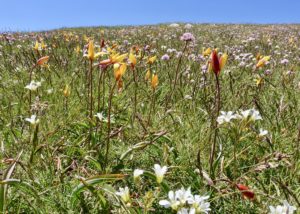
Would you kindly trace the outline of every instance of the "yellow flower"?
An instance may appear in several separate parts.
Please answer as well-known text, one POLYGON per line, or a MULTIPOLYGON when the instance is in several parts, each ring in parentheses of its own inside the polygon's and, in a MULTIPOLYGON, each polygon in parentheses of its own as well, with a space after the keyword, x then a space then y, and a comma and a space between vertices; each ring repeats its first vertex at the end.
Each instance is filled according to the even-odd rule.
POLYGON ((47 45, 42 41, 41 43, 41 47, 42 49, 46 49, 47 45))
POLYGON ((84 34, 83 38, 85 42, 89 42, 90 39, 85 35, 84 34))
POLYGON ((263 78, 259 76, 257 76, 254 80, 256 84, 257 88, 258 87, 263 84, 263 78))
POLYGON ((205 56, 210 56, 211 52, 211 48, 207 48, 205 51, 203 47, 202 55, 205 56))
POLYGON ((269 63, 269 61, 271 57, 269 56, 265 56, 261 58, 256 65, 257 68, 263 67, 268 61, 269 63))
POLYGON ((137 62, 135 55, 132 53, 130 53, 129 57, 130 63, 132 67, 133 68, 134 68, 137 62))
POLYGON ((66 97, 69 97, 71 92, 71 89, 69 85, 67 84, 64 89, 63 91, 63 95, 66 97))
POLYGON ((122 55, 117 54, 112 56, 112 63, 119 63, 123 61, 128 55, 127 52, 126 54, 122 54, 122 55))
POLYGON ((102 55, 107 54, 103 52, 99 52, 95 53, 94 47, 94 43, 93 40, 90 40, 88 46, 88 54, 85 56, 89 57, 87 58, 92 61, 102 55))
POLYGON ((88 58, 93 61, 95 57, 94 47, 94 43, 93 40, 91 40, 89 41, 88 50, 88 58))
POLYGON ((227 62, 228 56, 226 53, 224 53, 219 60, 220 64, 220 68, 222 71, 225 66, 227 62))
POLYGON ((146 81, 149 80, 151 73, 151 71, 149 69, 146 73, 145 78, 146 81))
POLYGON ((153 64, 156 60, 157 56, 154 56, 149 58, 147 63, 149 64, 153 64))
POLYGON ((260 53, 259 52, 256 56, 256 60, 259 61, 262 57, 260 53))
POLYGON ((38 51, 40 46, 38 41, 35 42, 34 50, 37 51, 38 51))
POLYGON ((75 51, 78 55, 80 52, 80 46, 78 44, 75 49, 75 51))
POLYGON ((119 63, 122 63, 125 58, 126 58, 128 54, 124 54, 120 55, 119 53, 115 54, 111 54, 109 58, 109 59, 104 60, 100 62, 100 65, 107 65, 119 63))
POLYGON ((155 74, 152 76, 151 85, 154 90, 155 88, 156 90, 156 88, 158 85, 158 78, 157 74, 155 74))
POLYGON ((112 49, 116 49, 118 46, 119 45, 115 43, 112 45, 112 49))

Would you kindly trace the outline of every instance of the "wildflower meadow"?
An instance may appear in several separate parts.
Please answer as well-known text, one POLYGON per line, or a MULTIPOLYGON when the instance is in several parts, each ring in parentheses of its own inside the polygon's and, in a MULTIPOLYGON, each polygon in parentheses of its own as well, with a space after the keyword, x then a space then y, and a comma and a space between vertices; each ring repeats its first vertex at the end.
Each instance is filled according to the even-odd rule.
POLYGON ((135 214, 160 213, 196 214, 205 213, 226 214, 230 213, 253 214, 300 214, 300 25, 238 25, 173 23, 147 26, 71 28, 37 32, 0 33, 0 213, 131 213, 135 214))

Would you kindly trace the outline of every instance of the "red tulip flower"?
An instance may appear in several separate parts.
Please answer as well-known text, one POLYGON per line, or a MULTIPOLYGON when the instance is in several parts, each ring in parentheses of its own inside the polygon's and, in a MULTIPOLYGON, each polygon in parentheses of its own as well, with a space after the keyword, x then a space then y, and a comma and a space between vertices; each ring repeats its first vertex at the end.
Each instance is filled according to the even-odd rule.
POLYGON ((218 51, 214 50, 211 55, 211 67, 213 71, 216 75, 220 75, 219 74, 224 67, 227 61, 228 56, 225 52, 221 57, 219 57, 217 52, 218 51))

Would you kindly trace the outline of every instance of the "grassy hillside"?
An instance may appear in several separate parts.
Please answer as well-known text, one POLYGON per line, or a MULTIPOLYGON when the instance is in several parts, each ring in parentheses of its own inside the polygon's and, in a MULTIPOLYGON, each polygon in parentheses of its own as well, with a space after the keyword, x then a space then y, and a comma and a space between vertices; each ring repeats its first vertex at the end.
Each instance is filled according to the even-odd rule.
POLYGON ((0 156, 1 160, 0 207, 3 213, 248 213, 275 213, 274 209, 288 208, 291 214, 294 208, 284 204, 300 208, 300 40, 300 25, 195 25, 168 25, 106 28, 102 27, 54 30, 49 32, 9 33, 0 33, 0 156))

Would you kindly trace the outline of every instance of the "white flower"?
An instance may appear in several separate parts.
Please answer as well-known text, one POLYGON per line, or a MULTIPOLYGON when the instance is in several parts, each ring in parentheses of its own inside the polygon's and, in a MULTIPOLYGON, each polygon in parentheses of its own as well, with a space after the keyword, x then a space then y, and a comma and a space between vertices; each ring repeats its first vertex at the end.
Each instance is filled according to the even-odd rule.
POLYGON ((258 120, 262 120, 262 118, 259 112, 260 111, 258 111, 254 109, 252 109, 252 114, 250 118, 250 119, 254 121, 258 120))
POLYGON ((186 95, 185 94, 184 99, 191 100, 192 100, 192 96, 190 95, 186 95))
POLYGON ((39 123, 39 119, 35 119, 38 117, 35 115, 33 115, 29 118, 25 118, 25 121, 29 122, 30 123, 32 124, 30 125, 35 125, 39 123))
POLYGON ((268 133, 268 131, 267 130, 259 129, 259 137, 262 137, 267 135, 268 133))
POLYGON ((280 205, 279 205, 275 207, 273 206, 269 206, 270 210, 270 214, 293 214, 295 210, 296 212, 296 207, 291 205, 286 201, 284 201, 282 206, 280 205))
POLYGON ((102 112, 100 113, 95 113, 97 114, 93 116, 97 117, 100 121, 103 121, 105 117, 104 117, 102 112))
POLYGON ((190 29, 194 26, 192 25, 188 23, 189 24, 187 24, 183 27, 186 29, 190 29))
POLYGON ((189 214, 196 214, 196 209, 194 208, 190 208, 189 214))
POLYGON ((210 208, 210 203, 205 201, 206 200, 210 197, 208 196, 202 196, 196 195, 194 196, 188 200, 188 203, 192 205, 192 206, 195 211, 195 213, 204 213, 208 214, 211 209, 210 208))
POLYGON ((115 193, 116 195, 120 196, 122 200, 126 203, 130 201, 130 195, 129 188, 127 186, 124 188, 119 188, 119 191, 115 193))
POLYGON ((231 111, 227 112, 221 111, 221 115, 217 118, 217 121, 219 124, 228 123, 233 119, 235 119, 238 117, 231 111))
POLYGON ((189 200, 192 199, 193 195, 192 195, 189 187, 186 191, 184 188, 180 188, 182 189, 176 191, 175 194, 176 199, 179 200, 180 204, 183 205, 189 200))
POLYGON ((38 87, 42 86, 41 85, 41 82, 36 82, 33 80, 30 82, 31 83, 24 87, 27 89, 31 90, 32 91, 36 91, 38 87))
POLYGON ((168 200, 162 200, 158 203, 162 206, 166 208, 170 208, 170 207, 178 213, 183 214, 193 214, 204 213, 208 214, 211 209, 210 208, 210 203, 205 201, 210 197, 208 196, 201 196, 197 195, 193 196, 190 190, 190 188, 186 189, 182 188, 173 192, 175 191, 169 191, 168 196, 168 200))
POLYGON ((134 180, 135 179, 137 178, 144 173, 144 170, 136 169, 135 169, 133 173, 134 180))
POLYGON ((167 171, 167 166, 165 166, 161 167, 159 164, 155 164, 153 170, 154 168, 154 170, 156 177, 157 183, 159 183, 159 185, 162 181, 164 176, 167 171))
POLYGON ((174 193, 174 191, 169 191, 168 196, 169 200, 161 200, 160 199, 159 204, 165 208, 169 208, 170 206, 173 210, 177 210, 179 205, 180 205, 180 204, 179 200, 178 202, 174 193))
POLYGON ((169 25, 169 27, 176 28, 180 26, 180 25, 176 23, 173 23, 169 25))
POLYGON ((251 121, 262 120, 262 118, 260 114, 257 110, 253 109, 247 109, 249 110, 241 111, 241 119, 247 119, 251 120, 251 121))
POLYGON ((193 214, 188 210, 190 209, 184 208, 180 208, 182 209, 178 210, 177 214, 193 214))
POLYGON ((242 120, 243 118, 247 119, 251 114, 251 109, 250 109, 243 111, 242 109, 241 114, 242 115, 240 115, 242 120))
POLYGON ((53 88, 51 88, 47 90, 47 94, 52 94, 53 92, 53 88))
MULTIPOLYGON (((108 118, 103 115, 103 112, 99 113, 95 113, 97 114, 93 116, 99 119, 99 121, 104 122, 108 122, 108 118)), ((115 123, 114 115, 111 115, 110 121, 111 123, 115 123)))

